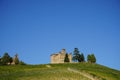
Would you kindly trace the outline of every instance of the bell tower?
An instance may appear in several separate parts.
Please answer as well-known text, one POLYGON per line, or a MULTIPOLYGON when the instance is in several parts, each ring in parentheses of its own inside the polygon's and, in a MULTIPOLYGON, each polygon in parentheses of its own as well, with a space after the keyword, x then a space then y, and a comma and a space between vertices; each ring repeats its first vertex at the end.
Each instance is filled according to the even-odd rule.
POLYGON ((66 54, 66 50, 64 49, 62 49, 61 52, 62 54, 66 54))

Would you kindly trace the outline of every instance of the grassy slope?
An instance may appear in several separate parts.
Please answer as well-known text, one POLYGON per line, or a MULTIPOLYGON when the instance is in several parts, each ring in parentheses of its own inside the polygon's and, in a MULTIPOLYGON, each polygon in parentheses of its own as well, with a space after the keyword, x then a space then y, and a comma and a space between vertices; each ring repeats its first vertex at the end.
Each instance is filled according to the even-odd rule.
POLYGON ((18 66, 0 66, 0 80, 91 80, 87 78, 82 75, 78 74, 80 73, 76 73, 69 71, 68 72, 68 68, 70 68, 78 71, 81 72, 87 73, 93 76, 94 77, 101 78, 103 80, 120 80, 120 71, 119 71, 106 67, 96 64, 81 63, 78 63, 74 64, 54 64, 38 65, 34 65, 18 66))

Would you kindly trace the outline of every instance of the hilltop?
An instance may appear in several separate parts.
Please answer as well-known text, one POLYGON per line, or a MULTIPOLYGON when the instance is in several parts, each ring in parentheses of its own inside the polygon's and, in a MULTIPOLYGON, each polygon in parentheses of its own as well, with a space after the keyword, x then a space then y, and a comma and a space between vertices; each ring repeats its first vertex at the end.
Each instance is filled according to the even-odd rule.
POLYGON ((109 68, 108 67, 97 64, 83 63, 65 63, 63 64, 49 64, 33 65, 20 65, 4 66, 0 66, 0 80, 120 80, 120 71, 118 70, 116 70, 109 68))

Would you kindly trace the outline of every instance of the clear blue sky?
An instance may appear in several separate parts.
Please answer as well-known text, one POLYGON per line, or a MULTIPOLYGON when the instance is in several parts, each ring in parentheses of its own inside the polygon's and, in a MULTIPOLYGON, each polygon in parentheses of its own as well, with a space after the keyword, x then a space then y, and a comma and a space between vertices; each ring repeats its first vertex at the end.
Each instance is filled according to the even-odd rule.
POLYGON ((73 51, 75 47, 79 48, 80 52, 83 52, 86 58, 88 54, 93 53, 94 53, 97 59, 97 63, 100 64, 113 68, 118 69, 120 70, 120 1, 118 0, 0 0, 0 56, 3 56, 4 53, 7 52, 12 56, 14 56, 17 52, 18 54, 20 59, 29 64, 43 64, 50 63, 50 55, 55 52, 59 52, 62 48, 66 49, 68 53, 73 51))

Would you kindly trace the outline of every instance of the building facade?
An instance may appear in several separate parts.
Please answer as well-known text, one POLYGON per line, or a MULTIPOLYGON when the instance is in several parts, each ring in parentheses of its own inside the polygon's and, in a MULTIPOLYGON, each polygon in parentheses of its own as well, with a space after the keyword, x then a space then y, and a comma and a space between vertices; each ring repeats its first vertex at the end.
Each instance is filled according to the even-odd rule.
MULTIPOLYGON (((51 63, 64 63, 65 56, 66 54, 66 50, 64 49, 62 49, 61 52, 55 53, 51 55, 51 63)), ((72 62, 72 54, 70 54, 72 53, 68 54, 69 61, 72 62)))

